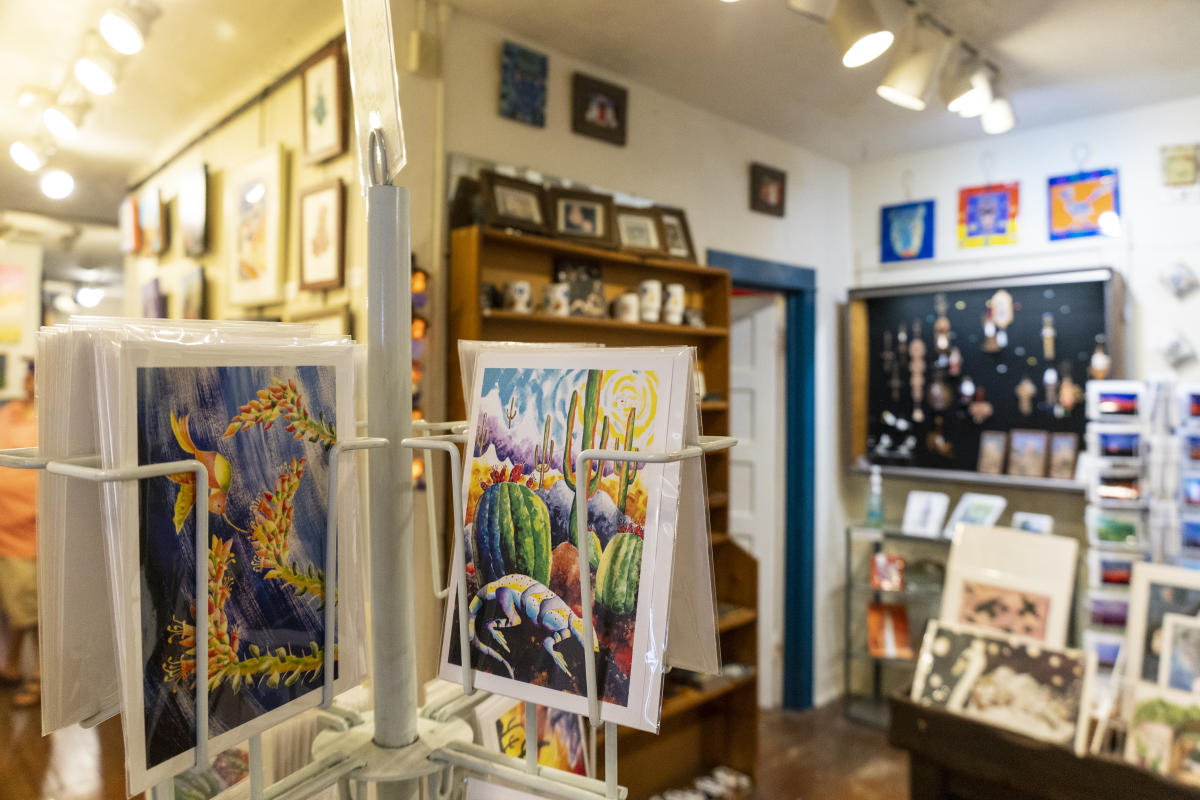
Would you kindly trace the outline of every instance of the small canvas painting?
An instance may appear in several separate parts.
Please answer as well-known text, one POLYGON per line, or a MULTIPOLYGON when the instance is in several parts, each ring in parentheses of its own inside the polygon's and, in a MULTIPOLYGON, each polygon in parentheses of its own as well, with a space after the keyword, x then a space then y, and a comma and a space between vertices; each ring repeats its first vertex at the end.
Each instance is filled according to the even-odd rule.
POLYGON ((280 301, 282 296, 283 257, 286 237, 283 228, 285 198, 284 193, 284 150, 275 145, 239 167, 229 170, 225 178, 225 223, 228 229, 229 242, 228 247, 229 269, 227 289, 230 302, 239 305, 262 305, 280 301))
POLYGON ((499 108, 500 116, 537 127, 544 127, 547 91, 548 57, 544 54, 506 40, 502 45, 499 108))
POLYGON ((581 73, 574 73, 572 77, 572 130, 576 133, 621 146, 626 143, 628 91, 624 88, 581 73))
POLYGON ((881 207, 880 222, 881 263, 886 263, 922 259, 931 259, 934 255, 934 221, 935 202, 930 200, 881 207))
POLYGON ((161 196, 157 188, 144 191, 138 202, 139 226, 142 233, 143 242, 146 252, 151 255, 160 255, 165 252, 167 244, 166 221, 161 196))
POLYGON ((300 288, 307 290, 330 289, 340 287, 343 282, 344 260, 344 185, 340 179, 335 179, 310 188, 300 194, 301 255, 300 262, 300 288))
POLYGON ((205 319, 205 271, 203 267, 197 267, 184 273, 180 280, 180 301, 181 307, 180 314, 183 319, 205 319))
POLYGON ((958 220, 958 235, 960 247, 976 247, 1009 244, 1017 242, 1017 225, 1019 184, 1014 182, 1006 184, 996 184, 961 189, 959 193, 958 220))
POLYGON ((975 581, 964 581, 957 622, 987 629, 1031 638, 1041 641, 1045 639, 1051 599, 1048 595, 1031 592, 1025 592, 975 581))
POLYGON ((1200 705, 1195 694, 1140 681, 1135 685, 1130 728, 1126 738, 1124 754, 1125 761, 1157 773, 1168 776, 1188 786, 1200 786, 1200 705))
POLYGON ((1117 171, 1113 169, 1103 169, 1049 178, 1048 185, 1049 225, 1051 241, 1101 235, 1111 236, 1119 235, 1121 227, 1117 171))

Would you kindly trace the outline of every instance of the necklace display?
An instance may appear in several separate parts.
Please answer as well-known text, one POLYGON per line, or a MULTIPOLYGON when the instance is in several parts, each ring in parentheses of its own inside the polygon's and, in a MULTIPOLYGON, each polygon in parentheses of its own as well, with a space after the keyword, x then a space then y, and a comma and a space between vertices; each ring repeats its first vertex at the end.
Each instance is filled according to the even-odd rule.
POLYGON ((1096 380, 1103 380, 1107 378, 1111 369, 1112 358, 1106 353, 1103 342, 1097 342, 1089 363, 1089 377, 1096 380))
POLYGON ((1043 374, 1043 382, 1045 389, 1045 401, 1048 408, 1055 408, 1058 404, 1058 387, 1059 375, 1053 364, 1055 357, 1055 347, 1056 331, 1054 325, 1054 317, 1052 313, 1047 312, 1042 315, 1042 326, 1041 335, 1043 346, 1043 356, 1047 366, 1043 374))
POLYGON ((880 357, 883 363, 883 370, 888 379, 888 384, 890 388, 893 402, 898 402, 900 398, 900 391, 902 386, 897 355, 893 348, 893 332, 884 330, 883 335, 883 345, 880 357))
POLYGON ((1033 381, 1026 374, 1018 384, 1015 391, 1018 401, 1020 413, 1025 416, 1029 416, 1033 414, 1033 401, 1037 393, 1037 388, 1033 381))
MULTIPOLYGON (((948 307, 946 295, 939 293, 935 298, 935 308, 937 315, 934 325, 935 364, 934 379, 928 389, 930 405, 935 411, 944 411, 952 402, 953 392, 946 380, 946 371, 951 368, 951 323, 946 315, 948 307)), ((959 366, 961 366, 961 354, 959 354, 959 366)))
POLYGON ((924 398, 924 384, 926 365, 925 359, 926 353, 926 346, 924 341, 921 337, 921 327, 919 321, 913 321, 912 335, 908 348, 910 362, 910 383, 913 406, 912 419, 917 423, 924 421, 924 413, 921 406, 924 398))
POLYGON ((991 403, 987 401, 984 396, 984 389, 980 387, 976 389, 974 400, 970 404, 968 408, 968 412, 975 424, 980 425, 993 415, 994 409, 991 403))
POLYGON ((1011 294, 1003 289, 999 289, 988 302, 988 307, 995 330, 995 345, 997 350, 1005 348, 1008 342, 1006 329, 1014 321, 1014 302, 1011 294))

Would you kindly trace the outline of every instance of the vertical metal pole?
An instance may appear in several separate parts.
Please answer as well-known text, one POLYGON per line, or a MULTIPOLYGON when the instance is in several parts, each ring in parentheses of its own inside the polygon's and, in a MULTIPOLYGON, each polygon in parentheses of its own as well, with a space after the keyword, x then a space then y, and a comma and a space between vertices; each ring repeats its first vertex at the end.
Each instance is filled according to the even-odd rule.
POLYGON ((525 711, 525 736, 526 758, 526 770, 531 773, 537 773, 538 769, 539 745, 539 735, 537 717, 538 706, 534 703, 526 701, 524 705, 525 711))
POLYGON ((262 800, 264 788, 263 760, 261 735, 257 734, 249 737, 249 770, 250 796, 251 800, 262 800))
MULTIPOLYGON (((375 697, 375 743, 382 748, 402 748, 418 739, 414 585, 411 451, 398 445, 370 451, 370 525, 373 662, 375 697)), ((409 196, 406 188, 379 184, 367 189, 368 281, 368 435, 398 443, 410 435, 412 414, 411 383, 411 316, 409 196)), ((417 797, 420 785, 412 784, 379 784, 379 800, 398 800, 417 797)))

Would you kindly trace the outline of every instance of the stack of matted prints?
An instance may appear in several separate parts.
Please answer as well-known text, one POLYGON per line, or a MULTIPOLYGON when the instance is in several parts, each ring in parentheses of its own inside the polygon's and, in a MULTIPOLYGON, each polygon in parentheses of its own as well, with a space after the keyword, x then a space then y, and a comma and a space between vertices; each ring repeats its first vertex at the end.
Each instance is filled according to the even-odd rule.
POLYGON ((335 632, 325 631, 325 606, 336 594, 325 585, 330 453, 339 436, 354 432, 354 344, 347 338, 318 337, 308 325, 96 319, 81 318, 39 333, 39 403, 43 456, 58 460, 98 454, 101 466, 113 468, 195 459, 208 469, 208 487, 199 487, 192 472, 105 485, 47 474, 39 501, 39 586, 44 670, 43 729, 48 732, 85 720, 122 712, 128 792, 133 795, 188 770, 195 765, 197 646, 207 646, 208 749, 215 754, 319 703, 327 679, 340 691, 358 685, 365 676, 363 543, 354 513, 356 480, 351 459, 341 465, 337 497, 346 504, 338 520, 335 632), (207 563, 196 564, 197 515, 208 520, 207 563), (196 642, 196 605, 207 609, 207 643, 196 642), (199 568, 208 574, 208 596, 198 604, 194 594, 199 568), (336 641, 335 676, 325 675, 325 648, 336 641))
MULTIPOLYGON (((665 667, 671 666, 712 673, 720 672, 703 460, 643 464, 607 459, 580 469, 576 459, 583 449, 654 452, 674 451, 699 440, 699 415, 693 380, 696 353, 690 348, 503 347, 474 347, 463 492, 466 525, 454 543, 465 555, 469 627, 468 654, 477 686, 491 692, 577 714, 587 713, 586 659, 594 660, 602 720, 650 731, 658 730, 665 667), (582 589, 594 599, 592 630, 585 629, 582 589), (576 491, 585 496, 586 520, 576 512, 576 491)), ((460 681, 463 659, 457 625, 456 574, 443 632, 441 678, 460 681)))
POLYGON ((1064 645, 1071 612, 1077 545, 1073 539, 1006 529, 963 525, 959 527, 950 550, 940 618, 930 623, 924 636, 912 690, 912 701, 927 706, 937 707, 1081 752, 1085 742, 1086 701, 1095 669, 1095 658, 1064 645))

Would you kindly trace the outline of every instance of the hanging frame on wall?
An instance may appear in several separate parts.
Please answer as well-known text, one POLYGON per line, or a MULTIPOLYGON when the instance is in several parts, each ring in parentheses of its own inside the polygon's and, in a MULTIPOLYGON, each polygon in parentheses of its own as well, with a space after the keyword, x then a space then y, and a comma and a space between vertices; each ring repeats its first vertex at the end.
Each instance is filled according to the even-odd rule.
POLYGON ((1099 345, 1112 357, 1112 375, 1121 375, 1123 282, 1111 268, 1093 268, 1062 272, 850 291, 844 317, 843 391, 849 411, 845 419, 848 465, 856 471, 878 463, 886 472, 983 483, 1006 483, 1048 488, 1076 488, 1073 479, 986 473, 978 470, 981 443, 994 433, 1021 430, 1082 434, 1085 426, 1082 398, 1090 361, 1099 345))

